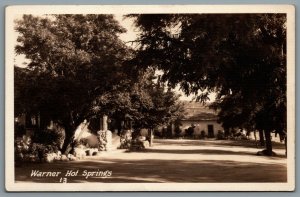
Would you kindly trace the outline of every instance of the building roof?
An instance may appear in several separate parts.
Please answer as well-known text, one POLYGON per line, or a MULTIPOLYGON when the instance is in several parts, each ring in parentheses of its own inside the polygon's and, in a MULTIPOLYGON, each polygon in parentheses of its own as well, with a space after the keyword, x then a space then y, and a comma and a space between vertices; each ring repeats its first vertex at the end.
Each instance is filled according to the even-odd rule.
POLYGON ((204 104, 197 102, 184 102, 185 114, 183 119, 182 120, 196 121, 211 120, 218 120, 217 113, 215 110, 209 108, 208 105, 210 104, 204 104))

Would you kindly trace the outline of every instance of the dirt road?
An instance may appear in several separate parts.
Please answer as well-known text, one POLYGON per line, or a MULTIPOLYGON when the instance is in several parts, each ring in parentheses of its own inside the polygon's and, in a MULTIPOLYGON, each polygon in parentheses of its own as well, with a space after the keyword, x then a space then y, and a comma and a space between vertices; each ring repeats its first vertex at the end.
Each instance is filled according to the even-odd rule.
POLYGON ((229 182, 287 182, 287 168, 286 159, 284 156, 284 145, 277 144, 273 150, 279 155, 275 157, 255 156, 258 150, 253 142, 248 142, 221 140, 177 140, 155 139, 154 146, 142 152, 124 152, 124 150, 116 150, 109 153, 104 153, 96 157, 88 157, 80 161, 64 162, 59 162, 48 164, 37 163, 24 165, 16 168, 15 173, 17 182, 57 182, 64 181, 76 183, 87 182, 115 182, 119 183, 126 182, 207 182, 220 182, 224 183, 229 182), (37 176, 39 172, 61 172, 56 176, 37 176), (72 173, 76 175, 71 176, 72 173))

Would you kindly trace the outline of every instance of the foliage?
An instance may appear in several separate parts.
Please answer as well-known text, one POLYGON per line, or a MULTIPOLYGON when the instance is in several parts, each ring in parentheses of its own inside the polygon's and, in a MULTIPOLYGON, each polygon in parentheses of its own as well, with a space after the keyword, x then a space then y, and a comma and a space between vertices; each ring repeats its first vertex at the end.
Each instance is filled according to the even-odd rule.
POLYGON ((183 105, 177 101, 179 96, 169 89, 165 90, 164 85, 156 78, 154 69, 148 69, 143 72, 139 72, 139 76, 132 77, 131 88, 127 92, 123 90, 112 90, 100 96, 97 101, 99 106, 103 106, 100 110, 107 112, 105 113, 117 119, 126 119, 133 122, 133 127, 137 130, 144 128, 154 129, 156 127, 163 124, 167 124, 181 116, 183 112, 183 105))
POLYGON ((221 140, 225 139, 225 135, 224 132, 219 130, 216 137, 217 140, 221 140))
POLYGON ((183 106, 178 100, 179 96, 175 94, 172 90, 168 89, 166 91, 163 84, 159 81, 156 83, 153 82, 153 75, 155 74, 150 72, 150 74, 146 73, 146 75, 140 80, 144 81, 145 79, 145 83, 139 83, 135 90, 133 92, 133 101, 139 101, 134 103, 139 106, 138 114, 135 114, 135 116, 131 116, 135 119, 135 127, 140 128, 148 128, 153 129, 158 126, 166 124, 169 124, 177 119, 182 116, 183 110, 183 106), (141 84, 145 84, 141 86, 141 84))
POLYGON ((26 161, 27 162, 41 162, 43 158, 44 160, 45 155, 58 152, 58 147, 55 145, 48 145, 37 143, 32 143, 23 138, 17 138, 15 141, 15 160, 17 163, 26 161))
POLYGON ((181 128, 182 125, 180 119, 178 119, 180 118, 176 119, 174 123, 175 129, 174 130, 176 137, 182 137, 183 133, 183 132, 181 128))
POLYGON ((66 138, 63 149, 67 147, 77 126, 85 119, 89 120, 97 116, 105 114, 118 120, 128 119, 134 122, 134 128, 153 128, 158 125, 172 120, 179 115, 180 107, 177 103, 177 96, 170 90, 166 91, 161 87, 154 83, 154 70, 134 68, 129 65, 125 66, 124 62, 134 55, 133 51, 129 48, 118 38, 118 34, 126 32, 111 15, 54 15, 40 16, 24 15, 22 19, 16 22, 16 30, 19 34, 18 40, 19 44, 15 48, 17 54, 24 54, 30 61, 26 68, 15 67, 15 113, 17 117, 20 113, 33 114, 40 114, 42 122, 41 124, 44 129, 50 120, 63 126, 66 132, 66 138))
POLYGON ((194 132, 195 128, 195 126, 193 125, 189 127, 186 131, 186 136, 189 137, 193 137, 194 132))
POLYGON ((67 145, 76 128, 84 119, 88 119, 98 113, 98 106, 94 105, 96 99, 101 95, 107 91, 117 87, 125 79, 122 64, 128 57, 128 49, 122 41, 118 39, 118 34, 126 32, 117 22, 112 15, 53 15, 41 16, 23 15, 22 19, 17 21, 15 29, 19 33, 18 44, 15 49, 17 54, 24 54, 30 61, 26 68, 19 68, 15 66, 15 103, 16 109, 15 113, 25 112, 29 114, 39 113, 44 122, 43 127, 51 120, 58 122, 65 128, 67 140, 64 147, 67 145))
POLYGON ((26 134, 26 131, 25 126, 18 123, 15 123, 14 128, 15 134, 15 138, 20 137, 26 134))
MULTIPOLYGON (((213 107, 219 109, 219 117, 224 127, 242 126, 259 128, 265 130, 268 134, 272 130, 286 130, 286 14, 158 14, 144 15, 128 15, 135 20, 135 25, 142 31, 137 41, 140 45, 139 53, 131 63, 142 65, 146 67, 154 67, 164 71, 162 78, 172 87, 179 84, 181 88, 187 95, 196 94, 198 100, 205 102, 210 92, 215 92, 217 96, 213 107)), ((271 146, 267 147, 271 152, 271 146)))
POLYGON ((204 139, 208 137, 207 136, 204 130, 203 129, 200 133, 200 139, 204 139))
POLYGON ((129 149, 131 145, 132 137, 132 131, 130 130, 124 130, 121 135, 120 138, 120 147, 117 148, 121 149, 129 149))
POLYGON ((42 144, 47 145, 54 145, 60 147, 61 142, 64 140, 64 135, 62 131, 63 130, 56 130, 44 129, 46 130, 42 130, 34 132, 32 139, 33 142, 42 144))
POLYGON ((149 145, 149 140, 148 142, 144 136, 140 136, 136 138, 132 140, 131 139, 131 144, 129 150, 132 151, 142 151, 146 149, 149 145))
POLYGON ((53 145, 48 145, 36 143, 33 143, 29 150, 32 154, 35 154, 42 155, 42 156, 48 153, 54 153, 58 152, 58 147, 53 145))

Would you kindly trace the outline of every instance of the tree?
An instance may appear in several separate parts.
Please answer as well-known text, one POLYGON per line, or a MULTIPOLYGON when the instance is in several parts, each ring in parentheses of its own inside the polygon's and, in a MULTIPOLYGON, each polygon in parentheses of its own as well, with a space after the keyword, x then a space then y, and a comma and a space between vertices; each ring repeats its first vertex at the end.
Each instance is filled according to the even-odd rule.
POLYGON ((133 91, 133 96, 132 100, 134 101, 136 112, 132 117, 134 121, 134 127, 138 130, 142 128, 148 128, 150 146, 152 145, 153 131, 155 127, 170 124, 177 119, 182 117, 184 111, 183 104, 178 101, 179 95, 175 94, 169 87, 166 91, 165 89, 165 85, 161 82, 159 78, 155 84, 153 80, 154 78, 154 70, 147 70, 147 72, 141 75, 140 84, 139 82, 133 91))
POLYGON ((140 128, 146 128, 153 129, 158 126, 164 124, 168 124, 176 119, 182 115, 183 109, 183 105, 178 101, 179 95, 176 94, 169 88, 166 89, 164 84, 158 79, 156 83, 153 81, 154 77, 154 70, 149 70, 143 75, 141 75, 140 83, 138 83, 136 89, 133 91, 134 95, 133 101, 138 101, 134 103, 139 106, 137 110, 139 114, 134 116, 136 120, 135 127, 140 128))
POLYGON ((154 83, 155 75, 154 69, 138 69, 124 63, 135 54, 132 50, 126 47, 124 43, 118 39, 118 34, 126 31, 114 20, 112 15, 54 15, 37 17, 29 15, 24 15, 22 20, 16 21, 16 31, 20 34, 16 48, 16 54, 23 54, 31 61, 26 68, 15 67, 15 113, 17 117, 20 113, 39 114, 43 122, 42 127, 46 127, 50 120, 60 123, 64 128, 67 135, 62 149, 65 151, 72 140, 75 129, 84 121, 105 114, 119 121, 129 119, 133 121, 135 128, 147 128, 152 129, 156 126, 172 120, 179 115, 180 107, 177 102, 178 97, 171 90, 165 91, 163 86, 154 83))
POLYGON ((231 124, 228 120, 238 119, 238 123, 242 125, 254 122, 255 127, 260 127, 265 131, 266 141, 266 154, 272 155, 272 144, 269 136, 272 130, 286 130, 286 14, 155 14, 157 15, 128 15, 135 20, 135 24, 141 32, 137 41, 140 45, 139 53, 132 63, 142 65, 146 67, 155 67, 164 71, 162 78, 172 87, 179 84, 186 94, 197 94, 200 101, 207 101, 209 92, 216 92, 218 105, 224 116, 224 124, 231 124), (227 100, 231 102, 232 108, 228 108, 227 100), (230 114, 224 112, 234 109, 230 114), (263 124, 259 124, 259 120, 263 120, 263 124), (229 115, 233 118, 226 119, 229 115), (237 102, 238 106, 234 107, 237 102))
POLYGON ((105 111, 110 116, 120 120, 128 119, 132 122, 132 126, 136 132, 143 128, 149 129, 149 135, 151 136, 155 127, 171 123, 182 116, 184 110, 182 105, 178 99, 180 97, 169 88, 166 89, 164 84, 155 76, 155 69, 148 69, 144 70, 140 70, 138 75, 132 76, 130 90, 126 91, 112 90, 100 96, 97 105, 102 106, 101 111, 105 111))
POLYGON ((24 54, 30 61, 27 67, 23 69, 15 67, 15 87, 16 113, 23 111, 27 112, 32 111, 38 112, 43 120, 52 120, 60 123, 64 128, 66 133, 66 137, 63 149, 64 151, 71 140, 75 130, 84 119, 88 119, 99 112, 95 103, 97 98, 101 95, 110 90, 118 87, 126 77, 123 71, 122 63, 129 58, 128 52, 129 50, 123 42, 118 38, 118 34, 126 32, 111 15, 51 15, 41 16, 23 15, 23 19, 16 21, 15 29, 19 33, 18 44, 15 48, 17 54, 24 54))

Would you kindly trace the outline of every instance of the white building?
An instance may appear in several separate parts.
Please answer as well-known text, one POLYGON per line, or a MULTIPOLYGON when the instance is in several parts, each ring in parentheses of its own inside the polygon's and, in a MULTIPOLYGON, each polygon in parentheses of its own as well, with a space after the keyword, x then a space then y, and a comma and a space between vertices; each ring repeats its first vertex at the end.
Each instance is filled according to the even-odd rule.
POLYGON ((222 126, 217 121, 218 117, 217 116, 217 112, 211 109, 206 105, 196 102, 186 102, 185 105, 185 115, 183 119, 181 119, 181 123, 180 127, 182 131, 183 132, 189 128, 190 127, 194 127, 194 131, 193 135, 196 136, 200 136, 201 132, 204 131, 206 136, 210 137, 214 137, 217 135, 218 131, 222 131, 224 130, 222 126))

